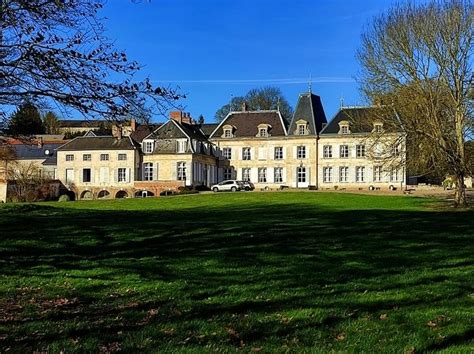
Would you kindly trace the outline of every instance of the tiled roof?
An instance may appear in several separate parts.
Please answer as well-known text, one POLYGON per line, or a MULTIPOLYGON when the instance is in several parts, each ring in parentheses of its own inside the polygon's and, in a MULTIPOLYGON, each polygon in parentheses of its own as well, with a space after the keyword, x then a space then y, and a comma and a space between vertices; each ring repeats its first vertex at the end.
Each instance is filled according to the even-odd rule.
POLYGON ((338 134, 340 129, 339 124, 342 121, 348 121, 349 123, 351 133, 369 133, 373 130, 375 122, 388 114, 393 115, 393 119, 389 120, 383 119, 385 131, 402 131, 400 123, 397 118, 395 111, 384 109, 377 107, 344 107, 339 110, 335 116, 322 131, 320 135, 331 134, 338 134), (387 121, 393 121, 393 124, 387 125, 387 121))
POLYGON ((296 108, 291 122, 288 131, 288 135, 294 135, 295 131, 297 131, 297 127, 296 122, 300 120, 304 120, 308 122, 310 133, 312 135, 316 135, 322 130, 323 124, 327 122, 326 117, 321 101, 320 97, 310 92, 306 93, 300 94, 296 108))
POLYGON ((219 138, 223 135, 223 131, 222 127, 225 125, 230 125, 234 127, 234 131, 233 133, 236 138, 243 137, 256 137, 258 130, 258 126, 261 124, 267 124, 271 126, 269 133, 272 136, 286 136, 286 131, 283 120, 279 111, 274 110, 268 111, 253 111, 231 112, 229 114, 219 125, 212 134, 210 138, 219 138))
POLYGON ((9 147, 15 152, 17 160, 23 160, 46 159, 50 156, 55 155, 55 150, 60 146, 64 144, 63 142, 59 143, 46 143, 39 147, 38 144, 13 144, 9 147), (45 155, 48 149, 49 155, 45 155))
POLYGON ((209 137, 212 133, 217 127, 218 125, 218 123, 209 123, 207 124, 201 124, 200 128, 206 137, 209 137))
POLYGON ((99 150, 128 150, 135 149, 135 146, 132 141, 129 137, 123 137, 122 139, 118 139, 112 136, 106 136, 88 137, 82 136, 74 139, 58 148, 58 150, 67 151, 99 150))

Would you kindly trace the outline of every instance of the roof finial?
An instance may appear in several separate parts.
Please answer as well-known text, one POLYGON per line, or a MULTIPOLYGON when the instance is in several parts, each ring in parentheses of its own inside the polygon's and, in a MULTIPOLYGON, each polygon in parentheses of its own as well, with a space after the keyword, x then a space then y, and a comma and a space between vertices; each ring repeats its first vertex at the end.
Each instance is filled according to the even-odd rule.
POLYGON ((233 111, 233 102, 234 104, 233 99, 233 94, 229 95, 231 96, 231 98, 229 106, 229 113, 233 111))
POLYGON ((308 87, 309 89, 309 93, 312 93, 312 75, 310 72, 309 79, 308 87))
POLYGON ((340 108, 343 108, 344 104, 344 101, 343 94, 341 94, 340 101, 340 108))
POLYGON ((277 111, 280 111, 280 97, 278 97, 277 104, 277 111))

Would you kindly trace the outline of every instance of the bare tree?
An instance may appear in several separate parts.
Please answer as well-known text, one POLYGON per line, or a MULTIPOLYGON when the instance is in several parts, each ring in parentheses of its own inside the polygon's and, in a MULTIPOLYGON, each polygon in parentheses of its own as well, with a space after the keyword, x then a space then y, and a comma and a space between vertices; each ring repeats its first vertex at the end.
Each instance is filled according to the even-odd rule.
POLYGON ((388 12, 375 18, 362 36, 362 47, 357 54, 363 69, 361 80, 363 91, 372 102, 392 105, 397 111, 409 141, 411 158, 423 163, 425 168, 441 169, 447 174, 453 175, 456 181, 455 202, 456 206, 466 206, 466 200, 464 187, 464 177, 470 173, 465 152, 466 139, 473 134, 473 114, 470 93, 472 78, 474 28, 474 7, 470 0, 433 1, 420 4, 409 3, 392 7, 388 12))
POLYGON ((8 106, 20 106, 26 99, 47 105, 58 104, 60 108, 69 107, 75 109, 87 117, 99 117, 118 122, 136 111, 135 106, 145 100, 153 109, 154 113, 165 113, 172 103, 181 97, 174 89, 152 86, 150 80, 135 81, 134 76, 140 68, 139 63, 129 60, 124 52, 117 51, 110 40, 104 36, 104 28, 98 14, 103 5, 103 0, 0 0, 0 113, 4 118, 8 106))

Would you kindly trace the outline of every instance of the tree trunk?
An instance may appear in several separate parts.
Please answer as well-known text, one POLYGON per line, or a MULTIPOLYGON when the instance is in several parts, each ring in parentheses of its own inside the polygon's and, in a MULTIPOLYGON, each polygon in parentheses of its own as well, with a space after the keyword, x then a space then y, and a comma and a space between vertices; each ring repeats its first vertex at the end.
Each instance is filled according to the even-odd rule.
POLYGON ((460 174, 455 177, 455 197, 454 195, 455 203, 455 207, 466 207, 467 205, 466 194, 464 186, 464 175, 460 174))

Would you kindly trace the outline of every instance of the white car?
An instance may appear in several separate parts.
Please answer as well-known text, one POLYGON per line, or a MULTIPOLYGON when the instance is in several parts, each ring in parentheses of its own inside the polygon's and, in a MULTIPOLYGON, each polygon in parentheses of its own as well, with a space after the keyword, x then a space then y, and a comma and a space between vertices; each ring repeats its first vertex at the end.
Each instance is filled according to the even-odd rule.
POLYGON ((211 185, 211 190, 215 192, 224 191, 231 191, 233 192, 240 191, 242 188, 241 184, 238 181, 234 180, 225 180, 221 182, 212 186, 211 185))

